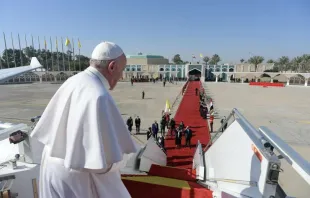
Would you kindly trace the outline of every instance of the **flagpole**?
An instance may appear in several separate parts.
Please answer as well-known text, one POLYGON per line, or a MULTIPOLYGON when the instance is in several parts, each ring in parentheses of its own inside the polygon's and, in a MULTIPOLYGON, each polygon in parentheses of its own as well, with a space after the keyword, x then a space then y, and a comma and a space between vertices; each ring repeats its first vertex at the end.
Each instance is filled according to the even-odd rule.
POLYGON ((41 52, 40 43, 40 39, 38 35, 38 41, 39 49, 41 52))
POLYGON ((78 38, 78 42, 79 54, 79 71, 81 71, 81 67, 80 56, 80 46, 81 48, 80 40, 78 38))
POLYGON ((50 41, 51 53, 52 67, 52 71, 54 71, 54 64, 53 55, 52 44, 52 40, 50 35, 50 41))
POLYGON ((47 54, 47 47, 46 38, 44 35, 44 41, 45 49, 45 53, 46 67, 46 71, 50 70, 49 69, 48 67, 47 54))
POLYGON ((25 33, 25 39, 26 49, 28 46, 27 41, 27 37, 25 33))
POLYGON ((3 33, 4 40, 6 55, 6 57, 7 61, 6 59, 7 63, 7 68, 11 68, 10 67, 8 56, 7 48, 6 39, 4 31, 3 33))
MULTIPOLYGON (((70 44, 71 46, 70 42, 70 40, 67 46, 68 48, 68 59, 69 71, 71 71, 71 67, 70 69, 71 66, 70 61, 71 51, 69 49, 70 44)), ((66 43, 67 45, 67 42, 68 38, 67 38, 66 43)))
POLYGON ((58 49, 58 40, 56 36, 56 46, 57 56, 58 70, 59 72, 60 70, 59 58, 58 49))
POLYGON ((0 69, 4 68, 3 67, 2 62, 2 53, 0 53, 0 69))
POLYGON ((15 67, 17 67, 16 62, 16 61, 15 57, 16 59, 15 55, 15 51, 13 39, 13 35, 11 31, 11 37, 13 52, 13 56, 14 60, 13 58, 15 67))
POLYGON ((24 66, 23 61, 22 53, 20 41, 20 37, 18 33, 19 48, 20 50, 20 55, 21 65, 24 66))
POLYGON ((31 35, 32 39, 32 46, 34 50, 34 46, 33 35, 31 35))
POLYGON ((61 37, 62 51, 62 57, 63 67, 64 71, 66 71, 65 62, 64 50, 63 45, 63 38, 61 37))
MULTIPOLYGON (((38 59, 40 57, 39 61, 40 59, 41 61, 42 55, 41 47, 40 43, 40 39, 38 35, 38 48, 39 46, 38 55, 39 56, 38 59)), ((42 71, 42 70, 41 69, 41 71, 42 71)))
POLYGON ((73 60, 73 65, 74 71, 76 71, 75 64, 75 55, 74 44, 74 40, 72 37, 72 42, 73 54, 72 58, 73 60))

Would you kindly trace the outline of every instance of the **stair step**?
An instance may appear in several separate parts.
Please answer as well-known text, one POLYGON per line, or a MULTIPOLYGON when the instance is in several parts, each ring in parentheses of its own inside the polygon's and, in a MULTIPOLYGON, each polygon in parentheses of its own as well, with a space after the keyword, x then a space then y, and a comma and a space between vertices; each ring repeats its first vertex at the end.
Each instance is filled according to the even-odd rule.
POLYGON ((163 166, 155 165, 153 164, 149 172, 149 175, 158 176, 163 177, 176 179, 188 181, 196 181, 196 177, 195 179, 196 174, 191 170, 179 168, 171 167, 167 166, 163 166))
POLYGON ((159 198, 157 197, 164 198, 212 198, 212 192, 205 188, 194 182, 185 181, 174 179, 165 178, 156 176, 151 176, 147 177, 122 177, 123 182, 130 194, 134 198, 159 198))

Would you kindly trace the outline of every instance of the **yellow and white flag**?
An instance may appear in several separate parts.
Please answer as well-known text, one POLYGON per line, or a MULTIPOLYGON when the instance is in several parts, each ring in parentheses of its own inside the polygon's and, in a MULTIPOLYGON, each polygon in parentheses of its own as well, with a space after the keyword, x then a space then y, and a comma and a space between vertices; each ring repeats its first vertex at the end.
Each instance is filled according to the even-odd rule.
POLYGON ((70 40, 67 38, 66 37, 65 46, 67 46, 68 50, 71 51, 72 49, 70 40))
POLYGON ((165 110, 166 114, 168 112, 170 112, 171 108, 171 106, 169 100, 166 100, 165 110))
POLYGON ((81 48, 81 44, 79 38, 78 40, 78 48, 80 49, 81 48))
POLYGON ((200 52, 200 57, 203 58, 203 54, 201 53, 200 52))

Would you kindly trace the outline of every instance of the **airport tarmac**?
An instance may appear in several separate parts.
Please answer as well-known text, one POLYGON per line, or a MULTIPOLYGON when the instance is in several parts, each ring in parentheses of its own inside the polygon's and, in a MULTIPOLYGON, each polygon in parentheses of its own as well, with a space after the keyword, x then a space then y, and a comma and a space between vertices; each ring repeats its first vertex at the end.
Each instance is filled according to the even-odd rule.
MULTIPOLYGON (((186 82, 179 82, 176 84, 167 83, 165 88, 161 82, 155 83, 135 83, 132 87, 129 82, 119 82, 116 88, 110 92, 114 99, 125 121, 131 115, 133 119, 138 115, 141 119, 141 135, 135 135, 135 128, 133 128, 134 139, 140 144, 146 143, 146 130, 156 119, 159 123, 161 112, 165 108, 166 100, 168 99, 172 105, 178 95, 180 94, 182 86, 186 82), (145 93, 145 99, 142 101, 142 93, 143 89, 145 93)), ((31 124, 30 118, 39 115, 41 115, 49 101, 54 94, 61 85, 60 84, 34 83, 36 84, 6 85, 0 85, 0 121, 5 122, 31 124)), ((175 111, 179 105, 175 105, 174 109, 175 111)))
MULTIPOLYGON (((218 114, 218 119, 215 120, 214 127, 216 130, 220 125, 220 118, 229 114, 233 108, 237 108, 254 127, 266 126, 279 136, 301 155, 304 158, 310 162, 310 107, 309 103, 310 99, 310 87, 297 87, 291 86, 282 88, 276 87, 270 87, 266 88, 262 87, 250 86, 248 84, 226 83, 205 83, 204 85, 206 89, 207 95, 213 98, 213 103, 218 114)), ((287 192, 289 196, 300 197, 309 197, 310 193, 310 187, 290 166, 285 160, 281 160, 283 173, 280 173, 280 186, 287 192)))

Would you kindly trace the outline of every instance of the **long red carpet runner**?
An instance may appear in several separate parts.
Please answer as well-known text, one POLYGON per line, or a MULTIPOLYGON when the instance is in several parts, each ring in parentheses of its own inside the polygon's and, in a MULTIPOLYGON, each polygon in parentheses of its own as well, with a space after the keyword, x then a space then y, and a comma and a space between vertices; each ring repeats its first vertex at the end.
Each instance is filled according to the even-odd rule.
POLYGON ((185 138, 182 139, 182 147, 179 149, 176 148, 174 137, 166 136, 165 146, 167 150, 167 156, 168 166, 164 166, 152 165, 152 166, 147 176, 134 176, 130 175, 126 176, 122 175, 122 179, 129 192, 133 198, 208 198, 212 198, 212 192, 196 183, 195 174, 191 171, 193 158, 196 148, 196 144, 198 140, 205 146, 210 138, 207 122, 200 116, 199 109, 199 96, 196 96, 195 91, 196 88, 200 89, 201 85, 200 81, 193 81, 188 83, 187 89, 185 93, 174 118, 175 118, 177 125, 182 121, 184 122, 185 126, 189 126, 193 130, 193 135, 191 143, 192 147, 190 148, 184 147, 185 143, 185 138))
MULTIPOLYGON (((192 167, 193 156, 195 152, 196 148, 197 141, 199 140, 203 147, 207 144, 210 139, 209 127, 208 126, 207 121, 200 116, 199 107, 199 96, 196 96, 195 91, 197 87, 200 91, 201 85, 201 81, 191 81, 188 85, 187 89, 180 104, 177 112, 175 116, 176 123, 179 124, 182 120, 186 128, 187 125, 193 130, 193 136, 191 142, 192 148, 184 147, 177 149, 175 147, 175 141, 174 137, 170 138, 170 137, 165 141, 165 145, 167 150, 168 164, 170 166, 191 169, 192 167)), ((185 138, 182 138, 182 145, 186 144, 185 143, 185 138)))

